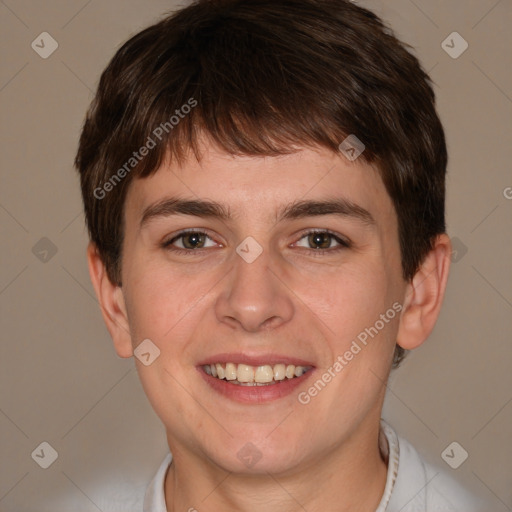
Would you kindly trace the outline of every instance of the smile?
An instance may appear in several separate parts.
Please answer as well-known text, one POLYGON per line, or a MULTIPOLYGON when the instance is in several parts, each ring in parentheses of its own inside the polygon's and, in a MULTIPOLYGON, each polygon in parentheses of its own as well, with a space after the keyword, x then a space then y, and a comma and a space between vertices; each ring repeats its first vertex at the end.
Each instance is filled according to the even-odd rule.
POLYGON ((263 386, 274 385, 282 381, 288 380, 300 377, 312 368, 309 366, 296 366, 292 364, 277 363, 273 365, 267 364, 265 365, 253 366, 246 364, 238 364, 230 362, 224 363, 206 364, 201 367, 206 374, 217 379, 227 381, 232 384, 244 386, 263 386))

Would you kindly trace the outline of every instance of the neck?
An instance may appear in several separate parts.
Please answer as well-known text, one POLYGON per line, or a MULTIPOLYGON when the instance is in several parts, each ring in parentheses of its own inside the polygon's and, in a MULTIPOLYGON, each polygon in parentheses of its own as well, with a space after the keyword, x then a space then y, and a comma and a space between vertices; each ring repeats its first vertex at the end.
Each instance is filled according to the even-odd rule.
POLYGON ((379 423, 374 421, 368 426, 360 425, 354 433, 339 446, 333 446, 323 453, 284 473, 272 474, 242 475, 228 472, 206 461, 204 457, 196 457, 178 449, 173 455, 173 462, 166 476, 165 487, 166 502, 168 512, 186 511, 211 512, 222 510, 228 512, 258 512, 264 508, 265 512, 294 512, 301 508, 312 512, 317 511, 332 510, 332 504, 336 503, 336 512, 346 512, 356 510, 363 512, 375 512, 385 488, 387 468, 378 448, 379 423))

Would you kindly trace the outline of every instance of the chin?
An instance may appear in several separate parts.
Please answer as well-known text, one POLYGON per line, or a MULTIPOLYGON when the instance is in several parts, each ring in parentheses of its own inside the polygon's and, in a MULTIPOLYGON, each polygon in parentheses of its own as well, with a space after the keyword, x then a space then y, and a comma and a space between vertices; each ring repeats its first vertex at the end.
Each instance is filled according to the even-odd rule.
POLYGON ((285 473, 296 467, 300 462, 298 455, 302 452, 293 444, 288 436, 288 442, 281 440, 269 441, 267 432, 259 437, 243 435, 231 441, 228 445, 224 445, 216 449, 216 453, 210 453, 211 459, 226 471, 246 475, 261 475, 285 473))

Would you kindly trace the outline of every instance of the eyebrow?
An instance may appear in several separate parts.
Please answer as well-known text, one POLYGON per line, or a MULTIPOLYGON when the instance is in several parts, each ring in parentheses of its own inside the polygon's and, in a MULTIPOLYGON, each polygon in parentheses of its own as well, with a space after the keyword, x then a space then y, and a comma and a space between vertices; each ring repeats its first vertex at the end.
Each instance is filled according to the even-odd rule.
MULTIPOLYGON (((376 224, 375 220, 369 211, 345 198, 336 198, 324 200, 303 200, 294 202, 280 209, 276 216, 276 222, 325 215, 335 215, 354 219, 371 226, 376 224)), ((176 215, 187 215, 205 218, 215 218, 225 221, 231 221, 233 217, 228 206, 217 202, 206 200, 190 200, 171 197, 164 199, 146 207, 143 212, 140 223, 141 228, 155 218, 176 215)))

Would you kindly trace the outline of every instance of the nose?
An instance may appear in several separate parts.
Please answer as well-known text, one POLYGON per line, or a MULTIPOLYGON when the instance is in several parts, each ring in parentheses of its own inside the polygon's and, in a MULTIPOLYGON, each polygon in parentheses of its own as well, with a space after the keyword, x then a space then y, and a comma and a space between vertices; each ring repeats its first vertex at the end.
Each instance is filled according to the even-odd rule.
POLYGON ((264 250, 257 259, 249 263, 237 254, 235 256, 232 270, 223 282, 224 286, 216 301, 215 312, 218 320, 236 329, 242 329, 248 332, 256 332, 277 327, 290 321, 294 312, 294 307, 291 297, 292 293, 279 276, 278 266, 271 264, 269 252, 264 250))

